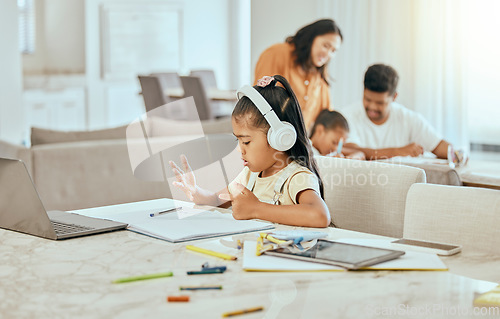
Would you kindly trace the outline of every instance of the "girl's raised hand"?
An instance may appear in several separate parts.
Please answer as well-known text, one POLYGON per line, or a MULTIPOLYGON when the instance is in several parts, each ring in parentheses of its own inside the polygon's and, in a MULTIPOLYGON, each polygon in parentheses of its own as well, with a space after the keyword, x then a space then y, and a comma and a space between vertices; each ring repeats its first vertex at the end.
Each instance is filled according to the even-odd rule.
POLYGON ((181 155, 180 159, 183 167, 183 170, 175 163, 172 161, 168 161, 176 177, 176 181, 172 184, 181 189, 186 195, 190 200, 196 203, 196 196, 198 192, 198 188, 196 184, 196 180, 191 168, 185 155, 181 155))
POLYGON ((258 198, 248 189, 240 183, 236 183, 235 186, 236 186, 232 193, 230 192, 227 194, 220 194, 219 198, 223 200, 232 202, 233 217, 239 220, 243 220, 256 218, 256 212, 258 209, 260 202, 258 198))

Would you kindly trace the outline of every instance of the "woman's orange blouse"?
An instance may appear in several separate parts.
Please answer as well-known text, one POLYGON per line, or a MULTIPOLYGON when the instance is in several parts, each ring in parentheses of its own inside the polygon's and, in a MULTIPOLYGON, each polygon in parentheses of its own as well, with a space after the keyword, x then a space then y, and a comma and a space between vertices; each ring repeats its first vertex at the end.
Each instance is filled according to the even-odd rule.
POLYGON ((320 111, 324 109, 333 109, 330 100, 330 93, 328 84, 322 79, 320 73, 310 74, 306 74, 300 65, 295 64, 293 55, 294 45, 287 43, 280 43, 272 46, 265 50, 260 56, 255 68, 255 79, 254 84, 256 84, 257 80, 265 76, 281 75, 287 79, 296 95, 301 108, 307 131, 311 129, 320 111))

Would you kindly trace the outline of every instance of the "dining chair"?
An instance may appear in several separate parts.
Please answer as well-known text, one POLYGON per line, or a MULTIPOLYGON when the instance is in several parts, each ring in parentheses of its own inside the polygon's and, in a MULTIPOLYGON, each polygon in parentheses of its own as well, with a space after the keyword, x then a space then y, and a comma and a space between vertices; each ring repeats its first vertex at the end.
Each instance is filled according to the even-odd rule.
POLYGON ((205 87, 199 77, 191 76, 182 76, 180 77, 184 92, 185 96, 188 97, 192 96, 194 99, 199 118, 199 120, 208 120, 214 118, 210 103, 207 97, 205 87))
POLYGON ((164 88, 159 78, 156 76, 139 75, 138 78, 141 86, 145 107, 146 113, 162 105, 166 104, 170 101, 164 93, 164 88))
POLYGON ((199 77, 201 80, 206 89, 217 89, 217 84, 216 80, 215 73, 213 70, 209 69, 202 69, 198 70, 193 70, 190 72, 190 76, 192 76, 199 77))
POLYGON ((179 74, 176 72, 160 72, 156 73, 151 73, 151 76, 156 76, 160 81, 160 82, 164 89, 168 89, 173 88, 173 89, 182 88, 182 85, 179 74))
MULTIPOLYGON (((202 83, 204 86, 206 91, 214 90, 218 90, 215 73, 212 69, 200 69, 198 70, 193 70, 190 72, 190 76, 196 76, 200 78, 202 83)), ((209 102, 210 102, 213 113, 216 118, 226 117, 230 114, 226 114, 228 109, 231 110, 234 106, 235 101, 216 101, 209 98, 209 102)))
POLYGON ((368 161, 362 161, 324 156, 315 156, 321 178, 324 185, 324 200, 330 212, 333 224, 338 228, 391 237, 402 238, 403 232, 406 200, 408 191, 414 183, 425 183, 426 179, 424 170, 413 167, 368 161))
POLYGON ((497 190, 481 188, 428 184, 415 184, 409 189, 406 202, 403 237, 413 239, 463 245, 463 251, 482 252, 496 255, 500 255, 500 247, 498 238, 500 237, 500 192, 497 190))

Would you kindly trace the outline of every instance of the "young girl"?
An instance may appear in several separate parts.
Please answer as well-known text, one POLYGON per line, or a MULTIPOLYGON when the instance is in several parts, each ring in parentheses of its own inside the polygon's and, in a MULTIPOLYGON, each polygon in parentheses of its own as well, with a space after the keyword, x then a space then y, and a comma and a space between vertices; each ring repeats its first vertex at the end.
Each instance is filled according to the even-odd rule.
POLYGON ((363 152, 340 146, 340 153, 335 152, 339 149, 339 144, 341 144, 349 137, 349 126, 347 121, 343 115, 337 111, 323 110, 319 114, 313 127, 312 127, 310 139, 312 146, 312 150, 314 155, 341 157, 345 157, 353 159, 360 159, 364 161, 365 157, 363 152))
POLYGON ((323 199, 323 187, 307 136, 301 112, 296 98, 289 84, 284 77, 277 75, 273 77, 263 77, 255 87, 246 86, 239 90, 240 99, 233 110, 232 117, 233 133, 238 140, 238 146, 245 167, 227 189, 217 193, 212 193, 197 186, 194 175, 185 157, 181 157, 184 171, 174 163, 169 162, 178 180, 173 184, 180 188, 194 203, 224 207, 232 206, 234 219, 260 219, 288 225, 315 227, 327 227, 330 223, 329 211, 323 199), (277 82, 283 86, 276 86, 277 82))

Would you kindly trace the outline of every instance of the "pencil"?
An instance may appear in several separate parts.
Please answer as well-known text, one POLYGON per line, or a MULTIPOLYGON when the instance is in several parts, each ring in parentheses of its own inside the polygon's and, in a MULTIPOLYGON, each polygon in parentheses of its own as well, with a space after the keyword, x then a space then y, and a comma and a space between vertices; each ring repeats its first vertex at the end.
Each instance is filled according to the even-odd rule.
POLYGON ((202 248, 190 245, 188 245, 187 244, 186 249, 201 253, 217 257, 227 260, 237 260, 237 257, 222 253, 217 252, 202 248))
POLYGON ((123 283, 136 281, 153 279, 173 276, 173 272, 164 272, 166 273, 161 273, 151 274, 136 276, 121 278, 112 281, 112 283, 123 283))
POLYGON ((255 308, 250 308, 237 311, 229 312, 223 314, 222 316, 225 317, 229 317, 243 314, 255 312, 261 311, 265 308, 263 307, 253 307, 255 308))
POLYGON ((189 286, 182 286, 178 288, 180 289, 179 290, 215 290, 222 290, 222 286, 201 286, 197 287, 189 286))

